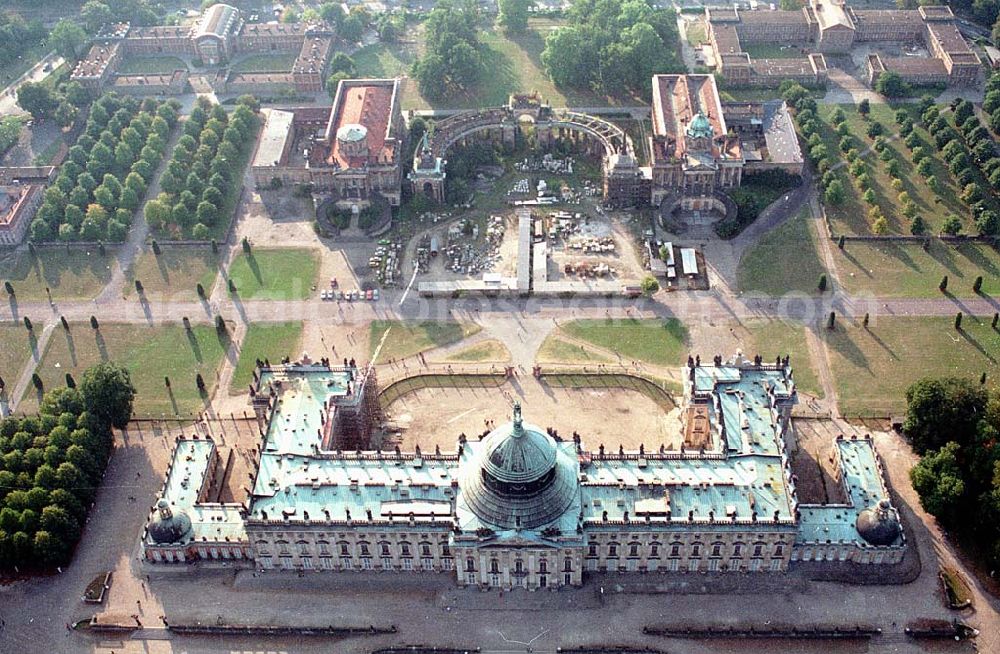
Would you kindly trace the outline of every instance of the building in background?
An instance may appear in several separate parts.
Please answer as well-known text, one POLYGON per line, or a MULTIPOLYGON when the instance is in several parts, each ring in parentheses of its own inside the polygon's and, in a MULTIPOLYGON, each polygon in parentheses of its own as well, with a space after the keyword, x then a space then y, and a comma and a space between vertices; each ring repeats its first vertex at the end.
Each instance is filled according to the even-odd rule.
POLYGON ((821 86, 827 82, 827 66, 825 55, 849 53, 857 44, 903 44, 924 46, 930 56, 889 56, 874 51, 865 59, 868 82, 873 86, 881 72, 896 72, 908 83, 919 84, 975 85, 981 78, 981 62, 959 32, 951 9, 945 6, 922 6, 914 10, 879 9, 869 10, 851 8, 842 0, 811 0, 803 9, 793 11, 775 10, 705 9, 709 42, 715 62, 715 69, 729 83, 735 86, 756 86, 775 87, 785 80, 792 80, 808 86, 821 86), (753 58, 743 47, 755 44, 765 44, 791 49, 791 58, 753 58))
POLYGON ((0 246, 16 246, 23 241, 37 210, 43 201, 45 188, 54 179, 56 170, 55 166, 38 166, 36 167, 0 167, 0 246))

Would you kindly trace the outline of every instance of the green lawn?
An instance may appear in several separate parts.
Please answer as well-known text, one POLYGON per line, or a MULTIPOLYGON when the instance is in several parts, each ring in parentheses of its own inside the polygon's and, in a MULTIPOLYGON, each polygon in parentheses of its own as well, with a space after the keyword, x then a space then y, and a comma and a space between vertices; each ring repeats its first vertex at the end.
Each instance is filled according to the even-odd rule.
POLYGON ((794 44, 788 45, 761 43, 746 44, 742 46, 745 52, 749 53, 752 59, 806 58, 806 55, 802 51, 802 47, 794 44))
MULTIPOLYGON (((52 334, 37 372, 42 379, 45 390, 65 385, 65 374, 70 372, 78 382, 86 368, 104 360, 116 361, 128 369, 136 388, 135 417, 188 416, 196 415, 205 406, 195 382, 196 373, 201 373, 210 394, 216 382, 217 371, 227 345, 220 340, 213 325, 193 326, 189 333, 179 323, 152 327, 104 323, 96 333, 88 323, 72 323, 68 333, 58 326, 52 334), (171 378, 170 390, 165 385, 164 376, 171 378)), ((29 387, 17 409, 22 413, 31 413, 37 408, 38 398, 34 387, 29 387)))
POLYGON ((737 273, 738 288, 742 291, 758 292, 773 296, 781 296, 790 292, 817 293, 820 276, 826 272, 820 258, 814 222, 810 219, 808 209, 768 233, 755 245, 744 252, 740 261, 737 273))
POLYGON ((673 366, 681 364, 687 354, 688 334, 686 327, 678 320, 672 318, 667 320, 609 319, 598 319, 576 320, 561 325, 561 329, 570 336, 617 353, 625 360, 637 360, 656 365, 673 366))
POLYGON ((537 354, 537 361, 541 363, 570 363, 574 364, 603 363, 611 363, 612 359, 587 349, 583 346, 572 343, 560 337, 556 334, 552 334, 544 340, 537 354))
POLYGON ((60 132, 60 135, 56 138, 41 152, 35 155, 32 165, 39 166, 49 165, 59 152, 64 142, 64 137, 60 132))
POLYGON ((207 247, 166 246, 162 249, 160 255, 156 255, 149 249, 139 256, 126 276, 125 294, 132 297, 136 294, 134 282, 137 278, 142 283, 144 295, 148 298, 175 301, 198 300, 196 288, 200 282, 209 294, 218 273, 218 257, 207 247))
POLYGON ((173 56, 130 56, 124 58, 118 68, 118 73, 127 75, 150 74, 167 74, 172 73, 176 70, 187 70, 189 66, 182 60, 173 56))
POLYGON ((230 68, 233 72, 240 73, 271 72, 280 72, 285 73, 291 71, 296 57, 296 53, 277 53, 273 54, 256 54, 247 56, 236 61, 231 64, 230 68))
POLYGON ((282 323, 255 323, 250 325, 240 348, 240 356, 231 381, 230 393, 238 393, 251 383, 256 359, 278 362, 285 355, 297 359, 299 345, 302 337, 303 326, 301 322, 284 322, 282 323))
MULTIPOLYGON (((23 323, 5 323, 0 326, 0 376, 6 384, 6 390, 8 394, 12 391, 23 368, 28 359, 32 349, 32 340, 23 323)), ((36 334, 40 328, 35 327, 36 334)))
POLYGON ((462 323, 455 321, 397 321, 375 320, 370 323, 369 346, 369 354, 374 355, 376 349, 381 341, 385 332, 389 330, 377 361, 383 363, 391 359, 405 358, 427 350, 452 344, 479 332, 481 328, 477 325, 470 323, 462 323))
POLYGON ((848 292, 854 295, 872 295, 880 297, 921 297, 934 298, 943 297, 938 286, 945 275, 949 276, 948 292, 958 297, 974 297, 973 284, 977 276, 983 276, 982 293, 993 297, 1000 296, 1000 252, 987 244, 968 242, 953 246, 932 238, 927 252, 917 243, 878 242, 872 243, 848 241, 843 251, 834 247, 835 259, 841 283, 848 292))
POLYGON ((846 416, 868 415, 885 416, 905 411, 905 389, 921 377, 956 376, 977 379, 985 371, 994 387, 1000 375, 997 359, 1000 354, 1000 334, 990 326, 990 317, 981 320, 965 315, 961 332, 954 330, 954 317, 874 317, 867 329, 841 320, 834 331, 823 331, 839 396, 840 411, 846 416))
POLYGON ((88 300, 97 296, 110 279, 113 260, 113 250, 108 248, 107 255, 101 256, 97 248, 90 249, 54 247, 37 247, 37 258, 24 251, 0 255, 0 280, 11 282, 18 300, 47 300, 45 288, 49 288, 54 299, 75 300, 88 300))
POLYGON ((452 354, 443 360, 448 361, 472 363, 483 362, 504 362, 510 360, 510 355, 505 346, 499 341, 491 339, 477 343, 452 354))
MULTIPOLYGON (((890 141, 889 146, 900 163, 902 189, 909 193, 928 227, 929 232, 937 232, 946 215, 952 212, 965 220, 967 230, 972 229, 968 210, 959 199, 960 190, 950 172, 938 156, 932 139, 925 129, 917 124, 915 129, 932 161, 933 173, 943 188, 940 196, 932 191, 917 172, 909 150, 899 137, 890 141)), ((880 123, 887 138, 899 132, 894 116, 895 110, 902 107, 910 111, 913 118, 917 118, 915 104, 899 104, 873 103, 867 120, 858 113, 854 105, 820 105, 818 115, 825 121, 821 128, 821 135, 833 161, 845 161, 839 149, 840 136, 836 134, 829 122, 830 116, 838 106, 843 109, 856 148, 862 152, 874 142, 865 134, 869 124, 875 122, 880 123)), ((869 210, 845 163, 837 172, 846 190, 846 200, 839 206, 826 205, 826 209, 834 234, 871 234, 867 215, 869 210)), ((874 151, 863 156, 868 163, 877 203, 888 221, 890 233, 909 234, 910 219, 903 216, 898 199, 899 191, 891 187, 891 180, 886 171, 886 165, 874 151)))
POLYGON ((235 283, 239 297, 244 299, 293 300, 307 299, 312 293, 311 289, 316 283, 319 264, 319 253, 313 250, 302 248, 269 249, 263 248, 254 248, 250 255, 241 252, 231 264, 228 271, 228 278, 235 283))
POLYGON ((705 25, 703 21, 700 20, 687 23, 686 38, 690 45, 696 47, 703 42, 707 42, 707 37, 705 25))
POLYGON ((745 355, 751 358, 759 354, 765 362, 773 363, 778 356, 789 356, 796 386, 802 392, 819 397, 823 395, 815 365, 810 354, 806 340, 805 327, 798 323, 775 320, 756 320, 747 322, 746 326, 751 334, 751 342, 745 346, 745 355))

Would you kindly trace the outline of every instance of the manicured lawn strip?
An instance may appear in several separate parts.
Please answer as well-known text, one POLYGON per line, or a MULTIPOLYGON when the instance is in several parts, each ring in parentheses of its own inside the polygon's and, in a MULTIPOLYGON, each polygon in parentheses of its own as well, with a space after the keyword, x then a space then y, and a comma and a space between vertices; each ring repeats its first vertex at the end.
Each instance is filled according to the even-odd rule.
POLYGON ((504 345, 499 341, 490 339, 477 343, 448 356, 444 360, 448 361, 463 362, 503 362, 510 359, 510 355, 504 345))
POLYGON ((766 363, 773 363, 778 356, 789 356, 796 386, 800 391, 819 397, 823 395, 817 372, 808 348, 804 325, 778 320, 756 320, 745 324, 752 335, 752 342, 745 354, 750 358, 759 354, 766 363))
POLYGON ((703 42, 707 42, 707 36, 704 22, 699 20, 687 23, 686 38, 691 46, 696 47, 703 42))
POLYGON ((860 415, 888 416, 905 410, 905 389, 921 377, 958 376, 978 380, 982 372, 986 372, 990 384, 995 385, 1000 377, 1000 334, 990 326, 990 317, 977 318, 965 315, 961 331, 954 330, 954 317, 873 317, 868 329, 840 320, 833 331, 823 330, 838 392, 841 412, 848 417, 860 415))
POLYGON ((148 298, 176 301, 197 300, 197 284, 201 283, 207 293, 210 293, 218 271, 218 258, 209 247, 163 247, 159 256, 148 250, 139 256, 126 276, 126 284, 123 292, 128 296, 136 295, 134 283, 137 278, 142 283, 144 295, 148 298))
POLYGON ((656 365, 671 366, 679 365, 687 354, 688 334, 686 327, 678 320, 673 318, 665 320, 609 319, 592 319, 571 321, 562 325, 561 329, 569 335, 617 353, 623 358, 629 360, 637 360, 656 365))
POLYGON ((567 341, 556 334, 552 334, 544 340, 537 354, 537 361, 544 363, 570 363, 574 364, 583 363, 611 363, 612 359, 587 349, 583 346, 567 341))
POLYGON ((150 57, 138 56, 130 56, 124 58, 119 67, 117 73, 126 75, 149 74, 167 74, 172 73, 176 70, 187 70, 188 66, 183 60, 172 56, 154 56, 150 57))
POLYGON ((958 297, 976 297, 973 287, 976 276, 983 276, 982 294, 994 297, 1000 296, 1000 252, 986 243, 966 242, 953 246, 933 238, 926 253, 919 243, 871 242, 847 241, 844 250, 833 249, 841 283, 851 295, 869 295, 887 297, 939 298, 944 296, 939 290, 939 285, 945 274, 949 277, 948 292, 958 297))
MULTIPOLYGON (((0 377, 5 383, 8 396, 13 390, 19 376, 31 353, 32 343, 29 333, 22 323, 5 323, 0 326, 0 377)), ((40 328, 36 327, 36 335, 40 328)))
POLYGON ((771 44, 759 43, 752 43, 742 46, 745 51, 750 54, 751 59, 772 59, 795 58, 804 58, 807 56, 803 51, 802 46, 792 45, 771 44))
POLYGON ((479 332, 481 328, 477 325, 470 323, 462 323, 455 321, 397 321, 375 320, 370 323, 369 344, 369 355, 373 355, 387 329, 390 330, 376 362, 383 363, 393 358, 404 358, 434 348, 452 344, 479 332))
POLYGON ((279 53, 275 54, 259 54, 251 55, 234 62, 230 67, 233 72, 240 73, 271 72, 289 72, 292 68, 297 55, 294 53, 279 53))
POLYGON ((237 393, 245 389, 251 382, 256 360, 268 360, 275 364, 285 356, 296 358, 299 353, 298 349, 301 342, 303 327, 302 322, 284 322, 280 323, 255 323, 250 325, 240 350, 240 356, 231 381, 230 392, 237 393))
MULTIPOLYGON (((104 360, 116 361, 128 369, 137 392, 135 407, 135 417, 188 416, 195 415, 205 406, 196 385, 195 375, 201 373, 210 394, 216 382, 217 371, 227 346, 218 336, 213 325, 194 325, 189 333, 181 324, 146 326, 103 323, 96 332, 86 323, 71 323, 69 333, 58 326, 51 336, 37 371, 46 390, 66 385, 65 374, 70 373, 78 382, 86 368, 104 360), (171 378, 171 388, 166 388, 164 376, 171 378)), ((30 386, 17 409, 22 413, 32 413, 38 406, 37 392, 30 386)))
POLYGON ((302 248, 288 248, 278 249, 254 248, 249 255, 241 252, 229 267, 228 276, 236 285, 238 296, 243 299, 300 300, 310 296, 312 286, 316 284, 319 265, 319 254, 314 250, 302 248))
POLYGON ((17 300, 47 300, 45 288, 49 288, 53 299, 76 300, 88 300, 97 296, 110 279, 114 252, 113 248, 108 248, 105 257, 100 254, 97 247, 85 248, 44 247, 39 245, 36 258, 26 251, 12 252, 0 256, 0 281, 10 281, 14 288, 17 300))
POLYGON ((808 211, 804 211, 765 235, 756 245, 744 252, 737 271, 738 288, 742 291, 759 292, 778 297, 793 292, 812 294, 818 292, 819 278, 826 272, 817 248, 817 237, 813 221, 809 218, 808 211))

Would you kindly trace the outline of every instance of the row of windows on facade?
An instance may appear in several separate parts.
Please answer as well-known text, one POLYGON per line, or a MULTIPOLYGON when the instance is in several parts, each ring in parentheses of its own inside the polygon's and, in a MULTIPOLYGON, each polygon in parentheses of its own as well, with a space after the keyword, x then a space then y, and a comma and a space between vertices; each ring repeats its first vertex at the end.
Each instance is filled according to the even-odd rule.
MULTIPOLYGON (((354 555, 350 543, 344 541, 334 544, 340 557, 350 557, 354 555)), ((434 546, 430 543, 419 543, 418 548, 421 557, 434 557, 434 546)), ((362 557, 372 556, 372 544, 360 541, 357 545, 357 553, 362 557)), ((379 542, 378 547, 379 556, 386 557, 393 556, 391 542, 379 542)), ((412 557, 414 551, 413 546, 408 542, 399 543, 399 556, 404 557, 412 557)), ((279 540, 274 543, 280 555, 289 555, 291 551, 291 544, 287 541, 279 540)), ((312 553, 309 542, 302 540, 295 543, 299 555, 308 555, 312 553)), ((317 545, 320 556, 328 556, 332 555, 330 543, 325 541, 318 541, 317 545)), ((257 551, 261 556, 269 553, 267 541, 257 541, 256 546, 257 551)), ((440 556, 445 557, 451 556, 450 546, 446 543, 441 543, 440 556)))
MULTIPOLYGON (((746 547, 744 543, 737 542, 732 545, 731 551, 727 552, 726 543, 717 542, 710 545, 708 556, 717 557, 727 556, 738 557, 744 556, 746 547)), ((628 543, 626 557, 640 557, 645 553, 642 543, 628 543)), ((611 558, 622 556, 621 552, 626 551, 617 543, 609 543, 605 548, 605 556, 611 558)), ((684 550, 684 545, 678 541, 665 546, 669 548, 669 557, 681 557, 684 550)), ((705 549, 704 544, 695 542, 691 544, 687 555, 692 558, 700 557, 705 549)), ((750 556, 761 557, 765 556, 766 543, 753 543, 750 556)), ((649 545, 648 556, 655 558, 661 555, 661 548, 659 543, 654 542, 649 545)), ((599 545, 591 543, 588 547, 587 557, 597 557, 601 555, 599 545)), ((784 545, 776 542, 771 550, 771 556, 783 556, 784 545)))

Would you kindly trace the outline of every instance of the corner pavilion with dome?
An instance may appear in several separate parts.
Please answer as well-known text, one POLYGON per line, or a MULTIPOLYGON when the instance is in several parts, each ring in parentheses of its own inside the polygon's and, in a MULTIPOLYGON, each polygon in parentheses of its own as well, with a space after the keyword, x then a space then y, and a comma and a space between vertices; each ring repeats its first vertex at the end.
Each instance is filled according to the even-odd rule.
POLYGON ((806 561, 890 566, 901 561, 907 543, 883 480, 881 465, 869 439, 837 439, 835 450, 839 474, 848 502, 828 505, 799 504, 785 438, 796 393, 788 360, 767 364, 738 357, 705 365, 690 359, 685 370, 685 414, 692 429, 708 429, 706 446, 697 450, 588 451, 580 437, 568 442, 523 419, 520 405, 514 404, 511 420, 477 440, 460 438, 455 452, 326 451, 322 437, 329 394, 348 387, 339 370, 306 362, 262 370, 260 388, 269 389, 260 454, 247 504, 209 503, 205 495, 219 460, 212 437, 179 439, 160 497, 152 510, 142 539, 146 561, 157 566, 220 559, 260 569, 448 573, 464 586, 539 589, 581 585, 590 571, 635 574, 698 572, 777 572, 806 561))

